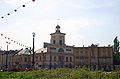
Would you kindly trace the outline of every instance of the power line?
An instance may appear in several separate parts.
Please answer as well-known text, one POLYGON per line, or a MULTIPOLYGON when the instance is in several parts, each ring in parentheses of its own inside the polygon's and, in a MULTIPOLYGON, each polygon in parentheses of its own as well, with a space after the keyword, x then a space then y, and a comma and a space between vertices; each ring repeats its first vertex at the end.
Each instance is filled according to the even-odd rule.
POLYGON ((5 36, 2 34, 0 34, 3 38, 8 40, 12 42, 13 43, 26 48, 30 48, 30 46, 25 45, 18 42, 10 38, 5 36))
MULTIPOLYGON (((31 0, 27 2, 13 10, 9 12, 2 16, 1 15, 1 19, 3 19, 8 16, 9 16, 13 13, 17 12, 20 8, 24 8, 25 6, 31 2, 35 2, 35 0, 31 0)), ((18 46, 28 47, 30 46, 27 46, 18 42, 14 40, 12 40, 12 39, 7 37, 2 34, 0 34, 0 36, 4 37, 4 39, 6 39, 14 43, 15 44, 20 45, 18 46)))
MULTIPOLYGON (((9 12, 2 16, 1 15, 1 19, 3 19, 7 16, 9 16, 13 13, 17 12, 19 10, 17 9, 23 8, 28 4, 31 2, 31 1, 32 0, 28 1, 29 2, 27 2, 13 10, 9 12)), ((33 2, 35 2, 35 0, 33 0, 32 1, 33 2)))

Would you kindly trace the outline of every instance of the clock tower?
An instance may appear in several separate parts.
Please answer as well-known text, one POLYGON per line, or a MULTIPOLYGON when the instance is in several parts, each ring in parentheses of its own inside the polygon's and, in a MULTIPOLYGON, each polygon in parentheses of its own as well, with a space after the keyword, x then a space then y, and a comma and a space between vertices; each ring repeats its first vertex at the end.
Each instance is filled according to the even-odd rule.
POLYGON ((55 29, 55 33, 50 34, 51 36, 51 38, 50 43, 54 45, 64 46, 65 44, 65 36, 66 34, 65 33, 61 33, 60 30, 60 26, 58 24, 55 29))

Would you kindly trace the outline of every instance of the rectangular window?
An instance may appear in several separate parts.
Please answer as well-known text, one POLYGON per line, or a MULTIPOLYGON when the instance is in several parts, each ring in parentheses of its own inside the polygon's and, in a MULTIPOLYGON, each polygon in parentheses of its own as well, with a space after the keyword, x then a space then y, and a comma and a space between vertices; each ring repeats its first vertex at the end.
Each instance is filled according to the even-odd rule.
POLYGON ((62 45, 62 40, 59 41, 60 45, 62 45))
POLYGON ((92 65, 93 64, 96 62, 94 58, 92 58, 91 61, 92 65))
POLYGON ((66 51, 71 51, 71 49, 66 49, 66 51))
POLYGON ((80 51, 81 55, 83 52, 84 51, 80 51))
POLYGON ((36 57, 36 61, 38 61, 38 57, 36 57))
POLYGON ((58 56, 58 60, 59 62, 63 62, 64 61, 64 57, 62 56, 58 56))
POLYGON ((92 48, 91 56, 94 57, 95 55, 94 49, 92 48))
POLYGON ((39 59, 41 62, 41 55, 39 59))
POLYGON ((77 56, 79 53, 77 50, 76 52, 77 56))
POLYGON ((19 62, 20 62, 20 58, 16 58, 16 61, 19 62))
POLYGON ((72 57, 70 57, 70 62, 72 62, 72 57))
POLYGON ((108 58, 107 60, 107 64, 108 62, 110 65, 111 61, 111 58, 108 58))
POLYGON ((25 57, 24 60, 24 62, 27 62, 27 57, 25 57))
POLYGON ((50 61, 52 61, 52 56, 50 56, 50 61))
POLYGON ((104 57, 103 59, 103 64, 107 63, 106 62, 106 59, 104 57))
POLYGON ((111 52, 109 48, 108 51, 108 57, 111 57, 111 52))
POLYGON ((54 61, 56 61, 56 56, 54 56, 54 61))
POLYGON ((46 56, 45 55, 43 59, 44 59, 45 62, 46 60, 46 56))
POLYGON ((53 44, 55 44, 55 40, 53 40, 53 44))
POLYGON ((52 47, 49 48, 52 50, 56 50, 56 48, 52 47))
POLYGON ((68 62, 68 57, 66 57, 66 62, 68 62))
POLYGON ((77 59, 79 59, 79 56, 74 57, 77 59))
POLYGON ((81 58, 80 63, 81 64, 83 64, 83 60, 81 58))
POLYGON ((104 47, 102 50, 102 56, 105 57, 106 57, 106 49, 104 47))

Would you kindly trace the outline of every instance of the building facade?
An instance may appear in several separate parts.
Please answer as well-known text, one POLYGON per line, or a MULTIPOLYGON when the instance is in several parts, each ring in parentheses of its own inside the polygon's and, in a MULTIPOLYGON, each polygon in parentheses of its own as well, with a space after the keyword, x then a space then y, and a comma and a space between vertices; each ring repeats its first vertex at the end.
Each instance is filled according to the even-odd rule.
POLYGON ((38 56, 37 54, 39 53, 41 57, 38 58, 41 59, 42 62, 36 63, 40 66, 37 67, 52 68, 59 68, 68 67, 72 67, 74 66, 74 62, 73 58, 74 60, 73 51, 73 46, 67 46, 65 43, 65 35, 66 35, 65 33, 61 33, 60 31, 60 27, 58 24, 56 27, 55 33, 51 33, 50 35, 51 35, 50 43, 44 43, 44 47, 46 50, 46 52, 38 50, 37 52, 36 50, 36 55, 38 56))
MULTIPOLYGON (((85 47, 78 47, 70 46, 65 44, 65 33, 61 33, 60 27, 58 24, 55 29, 55 32, 50 34, 51 36, 50 43, 44 43, 44 48, 40 49, 39 48, 36 52, 35 50, 35 64, 34 68, 39 69, 45 68, 49 69, 56 68, 61 68, 70 67, 68 68, 77 67, 87 67, 94 70, 98 69, 109 70, 113 70, 113 47, 109 46, 105 47, 100 47, 96 45, 92 44, 91 46, 85 47)), ((31 68, 32 66, 32 57, 31 50, 25 49, 26 50, 22 50, 18 53, 17 54, 9 56, 8 60, 9 59, 11 59, 7 62, 10 63, 9 67, 24 68, 31 68), (11 58, 10 58, 11 56, 13 57, 11 58), (12 63, 12 65, 10 64, 12 63), (11 63, 10 62, 11 60, 11 63)), ((0 56, 0 63, 1 68, 6 65, 5 61, 6 53, 4 58, 2 54, 0 56)))
POLYGON ((98 47, 97 45, 93 45, 93 43, 91 46, 87 47, 74 47, 74 63, 76 67, 84 67, 82 66, 86 67, 90 67, 89 68, 94 70, 98 69, 97 70, 99 69, 102 70, 100 69, 105 70, 113 70, 113 48, 109 46, 107 47, 98 47))
POLYGON ((22 50, 17 51, 19 50, 16 50, 4 51, 1 50, 0 53, 0 70, 8 70, 12 68, 14 63, 14 62, 13 59, 14 61, 14 56, 20 51, 22 50))
POLYGON ((31 50, 27 48, 25 48, 25 49, 18 52, 13 58, 13 68, 12 66, 13 70, 15 68, 21 69, 30 68, 32 67, 32 57, 31 50))

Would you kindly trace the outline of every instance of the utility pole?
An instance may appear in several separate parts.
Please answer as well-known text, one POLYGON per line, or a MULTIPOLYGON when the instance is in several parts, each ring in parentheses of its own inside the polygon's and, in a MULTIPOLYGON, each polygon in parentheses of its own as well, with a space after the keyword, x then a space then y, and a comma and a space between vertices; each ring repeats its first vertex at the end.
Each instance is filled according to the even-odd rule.
POLYGON ((6 72, 8 69, 8 55, 9 53, 8 48, 8 44, 10 44, 10 42, 6 42, 7 46, 6 57, 6 72))
POLYGON ((51 46, 50 48, 50 64, 49 68, 51 71, 51 59, 52 61, 51 57, 52 59, 51 54, 51 46))
POLYGON ((44 70, 44 55, 43 51, 41 51, 42 57, 42 67, 44 70))

